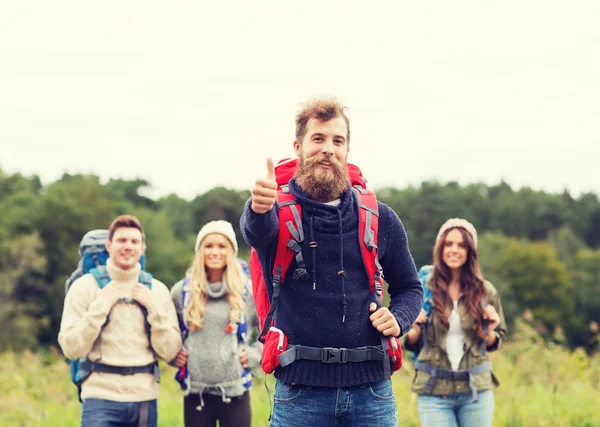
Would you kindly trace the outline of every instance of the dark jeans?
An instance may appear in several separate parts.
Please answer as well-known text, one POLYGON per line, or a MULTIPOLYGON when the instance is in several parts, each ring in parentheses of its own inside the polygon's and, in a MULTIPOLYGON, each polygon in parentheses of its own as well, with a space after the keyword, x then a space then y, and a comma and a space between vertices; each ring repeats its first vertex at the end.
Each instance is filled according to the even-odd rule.
POLYGON ((384 380, 379 382, 358 387, 348 388, 307 387, 290 385, 277 381, 274 396, 274 407, 271 423, 271 427, 308 427, 327 426, 396 427, 398 423, 396 406, 391 380, 384 380))
POLYGON ((227 403, 223 402, 222 397, 208 394, 203 394, 204 406, 200 412, 195 408, 200 405, 200 399, 199 394, 195 393, 184 398, 184 420, 185 426, 192 427, 215 427, 218 419, 220 427, 250 427, 252 418, 249 391, 246 391, 242 396, 236 397, 231 397, 231 402, 227 403))
POLYGON ((153 400, 142 402, 120 402, 102 399, 92 398, 88 398, 83 402, 81 424, 82 427, 157 427, 157 401, 153 400))

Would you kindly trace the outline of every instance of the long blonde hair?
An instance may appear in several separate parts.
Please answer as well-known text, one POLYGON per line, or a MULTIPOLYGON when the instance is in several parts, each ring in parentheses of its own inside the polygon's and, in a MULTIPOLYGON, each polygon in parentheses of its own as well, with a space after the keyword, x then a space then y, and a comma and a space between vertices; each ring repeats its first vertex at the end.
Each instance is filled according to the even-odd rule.
MULTIPOLYGON (((204 246, 200 244, 195 256, 193 263, 186 273, 186 277, 190 282, 191 296, 189 304, 184 308, 184 319, 190 331, 194 331, 202 329, 208 295, 206 290, 207 284, 207 278, 204 260, 205 251, 204 246)), ((245 304, 243 298, 245 283, 246 278, 234 253, 231 243, 227 239, 227 257, 222 279, 227 290, 227 298, 230 308, 229 318, 231 323, 238 323, 242 314, 245 310, 245 304)))

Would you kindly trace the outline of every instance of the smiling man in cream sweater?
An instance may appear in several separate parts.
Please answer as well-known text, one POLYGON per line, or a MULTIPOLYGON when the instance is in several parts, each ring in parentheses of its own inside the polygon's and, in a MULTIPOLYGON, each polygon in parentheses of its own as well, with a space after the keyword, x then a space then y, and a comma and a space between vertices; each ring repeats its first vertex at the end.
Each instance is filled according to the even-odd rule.
POLYGON ((124 425, 157 426, 158 371, 157 356, 167 361, 173 360, 181 348, 181 337, 176 314, 168 288, 160 281, 153 279, 150 287, 141 284, 139 259, 145 250, 145 235, 139 220, 131 215, 123 215, 116 218, 110 226, 106 246, 110 256, 106 265, 106 272, 110 282, 101 289, 96 278, 91 274, 84 275, 75 282, 66 297, 59 336, 59 343, 65 355, 72 360, 84 357, 90 374, 82 384, 81 397, 83 402, 82 417, 82 426, 111 426, 124 425))

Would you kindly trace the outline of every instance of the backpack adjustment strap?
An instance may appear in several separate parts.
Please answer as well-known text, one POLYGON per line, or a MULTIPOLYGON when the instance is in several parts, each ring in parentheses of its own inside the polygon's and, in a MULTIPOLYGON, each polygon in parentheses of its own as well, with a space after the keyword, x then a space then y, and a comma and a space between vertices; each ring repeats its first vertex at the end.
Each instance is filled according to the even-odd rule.
POLYGON ((295 253, 295 257, 298 267, 294 270, 293 277, 294 280, 306 280, 310 278, 310 276, 307 271, 305 262, 303 258, 300 245, 295 241, 290 239, 287 243, 288 248, 289 248, 295 253))
POLYGON ((319 348, 296 345, 290 347, 284 352, 278 356, 281 367, 285 367, 297 360, 311 360, 329 364, 336 363, 355 363, 373 360, 380 361, 384 361, 386 356, 385 352, 381 350, 381 348, 369 346, 367 347, 360 347, 352 349, 331 347, 319 348))
MULTIPOLYGON (((376 280, 374 284, 375 288, 375 291, 378 298, 376 299, 380 300, 383 292, 383 289, 380 280, 376 280)), ((378 301, 378 306, 381 307, 382 305, 380 301, 378 301)))

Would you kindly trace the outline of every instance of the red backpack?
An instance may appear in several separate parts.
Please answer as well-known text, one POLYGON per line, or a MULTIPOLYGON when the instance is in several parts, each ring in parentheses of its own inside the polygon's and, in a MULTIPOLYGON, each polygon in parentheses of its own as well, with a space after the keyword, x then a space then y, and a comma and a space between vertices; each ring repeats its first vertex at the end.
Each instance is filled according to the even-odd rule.
MULTIPOLYGON (((288 183, 295 173, 298 163, 298 158, 281 160, 274 169, 278 187, 277 194, 279 229, 277 248, 273 270, 273 287, 272 302, 268 296, 261 267, 256 251, 252 247, 250 257, 250 264, 253 293, 261 331, 259 339, 263 343, 262 368, 268 374, 280 365, 285 366, 295 360, 283 354, 287 348, 287 336, 274 325, 273 317, 277 309, 279 291, 285 280, 286 274, 295 257, 299 267, 294 272, 294 277, 303 277, 306 273, 299 243, 304 240, 301 216, 301 207, 289 190, 288 183)), ((359 236, 363 236, 361 247, 363 262, 369 278, 370 289, 375 295, 378 308, 382 306, 383 298, 383 276, 377 253, 378 225, 378 206, 375 194, 366 188, 366 182, 358 166, 348 163, 348 174, 353 190, 357 196, 359 216, 359 236)), ((381 336, 385 377, 391 376, 390 363, 394 372, 402 367, 402 351, 398 338, 381 336)), ((358 350, 327 348, 328 352, 321 360, 326 363, 330 363, 362 360, 358 350), (345 357, 340 351, 346 351, 345 357), (348 357, 350 351, 354 352, 348 357)))

